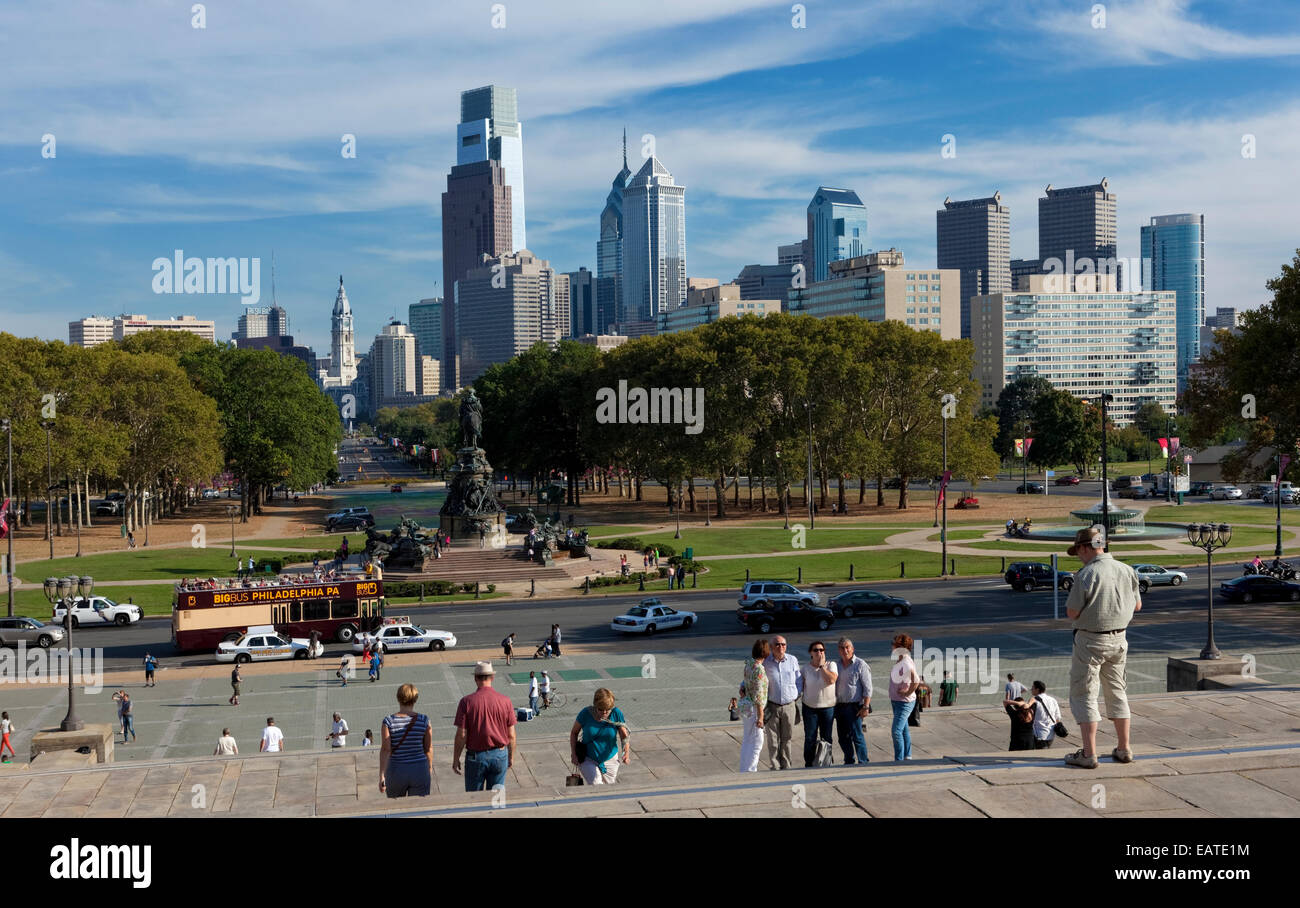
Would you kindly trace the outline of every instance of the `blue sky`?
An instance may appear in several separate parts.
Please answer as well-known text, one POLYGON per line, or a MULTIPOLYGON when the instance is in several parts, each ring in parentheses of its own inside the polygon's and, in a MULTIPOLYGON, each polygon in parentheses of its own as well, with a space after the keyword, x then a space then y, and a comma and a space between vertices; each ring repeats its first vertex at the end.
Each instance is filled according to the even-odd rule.
POLYGON ((1152 215, 1197 211, 1207 215, 1207 306, 1255 307, 1269 298, 1263 285, 1300 246, 1300 23, 1289 0, 1110 2, 1102 29, 1093 3, 1059 0, 805 2, 806 29, 792 28, 792 4, 746 0, 623 2, 504 0, 505 28, 493 28, 493 3, 421 4, 335 0, 207 3, 205 29, 192 28, 192 2, 70 2, 0 7, 0 54, 8 90, 0 94, 0 331, 67 340, 67 321, 94 313, 192 314, 216 319, 219 336, 228 338, 242 309, 237 296, 153 294, 151 262, 179 248, 191 256, 261 257, 264 301, 270 297, 270 258, 275 252, 278 300, 289 312, 295 336, 324 354, 338 273, 345 276, 361 349, 386 321, 422 297, 441 295, 440 195, 454 157, 459 91, 493 82, 517 88, 524 138, 529 247, 564 271, 593 266, 599 213, 620 161, 621 131, 626 125, 633 171, 648 133, 661 160, 687 189, 688 274, 729 280, 748 262, 775 262, 776 246, 803 236, 806 205, 818 184, 855 188, 868 206, 870 246, 899 248, 918 267, 934 263, 934 213, 944 200, 1001 193, 1012 212, 1012 256, 1037 254, 1036 200, 1044 187, 1109 181, 1118 198, 1120 255, 1136 256, 1140 225, 1152 215), (356 136, 357 158, 340 156, 342 134, 356 136), (940 157, 943 135, 956 136, 956 157, 940 157), (1255 135, 1256 157, 1241 156, 1244 134, 1255 135), (45 134, 55 136, 55 158, 41 157, 45 134))

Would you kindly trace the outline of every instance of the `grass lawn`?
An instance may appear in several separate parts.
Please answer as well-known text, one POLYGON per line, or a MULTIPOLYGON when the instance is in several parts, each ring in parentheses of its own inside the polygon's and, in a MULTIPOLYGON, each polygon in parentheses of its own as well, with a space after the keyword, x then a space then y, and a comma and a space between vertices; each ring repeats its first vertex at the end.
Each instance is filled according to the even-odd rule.
MULTIPOLYGON (((136 586, 97 586, 94 592, 117 602, 131 601, 141 607, 144 615, 171 615, 173 586, 168 583, 136 586)), ((25 615, 45 622, 52 613, 53 607, 45 598, 43 590, 25 590, 15 590, 15 613, 25 615)))
POLYGON ((593 538, 599 538, 638 535, 644 531, 644 527, 649 526, 653 527, 662 525, 666 523, 671 525, 673 521, 649 521, 643 525, 608 525, 575 523, 575 530, 587 529, 593 538))
MULTIPOLYGON (((989 526, 982 529, 949 529, 947 532, 947 538, 949 542, 961 540, 968 540, 981 539, 989 532, 1002 527, 989 526)), ((928 537, 929 540, 936 541, 940 541, 940 532, 935 532, 928 537)))
MULTIPOLYGON (((706 558, 711 555, 750 554, 793 551, 792 546, 796 530, 784 531, 779 526, 772 528, 737 527, 716 527, 708 529, 683 528, 681 540, 674 539, 672 532, 639 535, 648 544, 661 543, 671 545, 680 553, 687 547, 694 547, 695 558, 706 558)), ((818 528, 804 531, 804 548, 811 549, 883 544, 886 538, 907 528, 892 527, 888 528, 857 529, 850 531, 818 528)))
MULTIPOLYGON (((189 576, 235 576, 235 559, 230 557, 228 544, 203 548, 158 548, 87 555, 81 558, 69 557, 16 563, 15 574, 26 582, 41 582, 45 577, 89 574, 97 580, 141 580, 178 579, 189 576)), ((287 564, 302 560, 304 556, 300 554, 276 551, 274 546, 265 546, 271 551, 242 549, 236 544, 236 550, 245 562, 250 554, 259 562, 264 558, 283 557, 287 564)), ((364 538, 349 539, 350 546, 364 543, 364 538)))
MULTIPOLYGON (((1062 539, 1059 543, 1015 541, 985 540, 981 541, 963 543, 964 547, 983 549, 1003 549, 1009 551, 1023 551, 1027 553, 1035 553, 1048 554, 1056 552, 1065 557, 1064 553, 1071 541, 1062 539)), ((1111 551, 1159 551, 1159 549, 1148 543, 1111 543, 1111 551)))
MULTIPOLYGON (((1261 504, 1238 504, 1203 503, 1179 506, 1167 505, 1151 508, 1146 515, 1147 522, 1163 522, 1180 523, 1203 522, 1228 523, 1234 526, 1234 539, 1236 534, 1235 527, 1240 524, 1249 524, 1263 526, 1274 526, 1276 521, 1276 506, 1265 506, 1261 504)), ((1284 527, 1300 527, 1300 508, 1284 506, 1282 510, 1282 522, 1284 527)))

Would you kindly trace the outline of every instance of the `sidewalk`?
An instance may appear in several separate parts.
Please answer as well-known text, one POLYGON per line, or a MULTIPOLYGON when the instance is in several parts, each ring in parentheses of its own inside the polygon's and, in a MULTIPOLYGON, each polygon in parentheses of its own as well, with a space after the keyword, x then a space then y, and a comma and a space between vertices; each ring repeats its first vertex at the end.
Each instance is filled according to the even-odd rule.
MULTIPOLYGON (((737 774, 741 723, 633 731, 633 761, 622 768, 618 786, 566 788, 568 734, 532 738, 519 746, 504 796, 488 792, 467 794, 451 767, 450 747, 434 744, 434 795, 390 801, 377 791, 378 748, 227 758, 197 758, 64 770, 10 764, 0 772, 0 810, 4 817, 239 816, 255 817, 401 814, 431 816, 770 816, 1124 816, 1211 817, 1300 816, 1300 686, 1259 687, 1241 691, 1141 695, 1133 698, 1135 763, 1120 766, 1105 758, 1097 771, 1066 768, 1060 760, 1077 742, 1077 725, 1065 717, 1075 736, 1049 750, 1007 754, 1008 721, 1000 709, 983 706, 926 710, 913 734, 914 762, 891 763, 887 721, 879 709, 868 723, 869 766, 737 774)), ((1114 744, 1108 722, 1099 736, 1099 752, 1107 755, 1114 744)))

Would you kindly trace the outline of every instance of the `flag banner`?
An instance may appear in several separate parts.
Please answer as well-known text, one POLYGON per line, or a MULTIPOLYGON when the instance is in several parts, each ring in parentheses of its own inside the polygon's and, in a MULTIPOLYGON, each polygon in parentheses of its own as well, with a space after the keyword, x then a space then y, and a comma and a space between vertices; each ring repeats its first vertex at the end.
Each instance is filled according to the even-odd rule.
POLYGON ((943 472, 939 491, 938 502, 943 503, 945 499, 946 492, 946 488, 952 476, 952 471, 948 470, 943 472))
POLYGON ((1024 443, 1024 439, 1016 438, 1014 441, 1014 452, 1017 457, 1023 456, 1025 452, 1024 443))
POLYGON ((1026 437, 1024 440, 1024 450, 1026 457, 1034 441, 1034 437, 1026 437))
POLYGON ((1169 438, 1171 451, 1176 454, 1180 447, 1180 439, 1176 437, 1169 438))
POLYGON ((9 533, 8 520, 8 515, 10 504, 10 499, 6 498, 3 503, 3 507, 0 511, 0 539, 6 539, 9 533))
POLYGON ((1163 437, 1156 439, 1159 445, 1162 453, 1161 456, 1165 458, 1170 457, 1169 443, 1169 439, 1163 437))

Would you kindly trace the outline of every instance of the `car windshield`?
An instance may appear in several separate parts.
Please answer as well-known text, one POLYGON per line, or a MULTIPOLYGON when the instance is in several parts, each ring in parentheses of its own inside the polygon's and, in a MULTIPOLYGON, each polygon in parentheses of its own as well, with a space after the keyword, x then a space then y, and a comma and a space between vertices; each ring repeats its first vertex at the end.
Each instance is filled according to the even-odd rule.
POLYGON ((630 616, 639 618, 648 616, 648 610, 640 606, 629 609, 628 614, 630 616))

